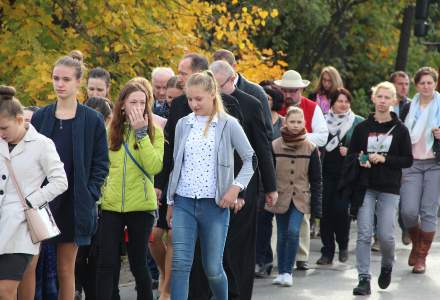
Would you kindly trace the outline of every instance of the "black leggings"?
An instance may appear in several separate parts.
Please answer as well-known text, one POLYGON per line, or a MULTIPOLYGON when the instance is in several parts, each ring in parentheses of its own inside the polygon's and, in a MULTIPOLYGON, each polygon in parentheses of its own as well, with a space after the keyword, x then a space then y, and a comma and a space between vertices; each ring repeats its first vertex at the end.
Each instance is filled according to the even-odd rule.
POLYGON ((147 261, 148 241, 154 222, 154 216, 147 212, 139 212, 119 213, 107 211, 103 211, 101 222, 102 227, 98 235, 99 248, 97 270, 97 299, 104 300, 111 300, 114 287, 114 276, 116 268, 120 268, 120 264, 119 260, 120 256, 120 244, 124 227, 127 226, 128 232, 128 244, 127 249, 131 272, 135 278, 138 300, 153 300, 151 275, 147 266, 147 261))

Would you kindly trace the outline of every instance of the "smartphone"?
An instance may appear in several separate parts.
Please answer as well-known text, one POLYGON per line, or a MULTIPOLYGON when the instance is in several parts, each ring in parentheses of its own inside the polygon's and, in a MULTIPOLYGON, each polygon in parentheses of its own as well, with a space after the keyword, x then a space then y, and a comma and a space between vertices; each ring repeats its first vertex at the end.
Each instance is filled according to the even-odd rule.
POLYGON ((368 162, 369 158, 368 154, 363 154, 359 156, 359 159, 360 163, 364 164, 368 162))

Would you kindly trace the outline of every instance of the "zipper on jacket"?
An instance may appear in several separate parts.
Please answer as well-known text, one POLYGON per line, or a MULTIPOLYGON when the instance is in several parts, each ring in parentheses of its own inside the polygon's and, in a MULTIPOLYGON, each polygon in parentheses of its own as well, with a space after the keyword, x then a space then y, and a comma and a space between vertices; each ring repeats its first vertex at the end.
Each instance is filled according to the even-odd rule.
POLYGON ((124 157, 123 170, 122 187, 122 197, 121 212, 124 212, 125 206, 125 190, 126 184, 125 186, 126 176, 126 168, 127 154, 125 150, 124 153, 124 157))
POLYGON ((146 180, 145 175, 143 179, 144 194, 145 200, 147 200, 147 191, 146 182, 147 178, 146 180))

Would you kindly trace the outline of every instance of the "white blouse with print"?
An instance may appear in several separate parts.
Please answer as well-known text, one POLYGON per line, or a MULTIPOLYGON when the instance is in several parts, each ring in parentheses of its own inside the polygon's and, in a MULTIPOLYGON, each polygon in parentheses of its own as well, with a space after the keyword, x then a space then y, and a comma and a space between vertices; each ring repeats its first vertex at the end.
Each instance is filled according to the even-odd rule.
POLYGON ((215 133, 218 118, 215 116, 211 122, 206 137, 204 134, 205 128, 209 118, 208 116, 197 116, 193 113, 188 121, 192 128, 187 138, 184 150, 184 155, 181 173, 177 187, 176 194, 184 197, 193 198, 215 198, 216 190, 216 166, 215 143, 215 133))

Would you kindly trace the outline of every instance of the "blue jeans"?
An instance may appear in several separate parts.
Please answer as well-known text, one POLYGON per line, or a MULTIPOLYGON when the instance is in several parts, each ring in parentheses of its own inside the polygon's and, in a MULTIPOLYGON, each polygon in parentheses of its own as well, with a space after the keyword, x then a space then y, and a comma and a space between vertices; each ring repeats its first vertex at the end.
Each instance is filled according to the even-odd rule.
POLYGON ((293 265, 295 261, 296 256, 299 244, 299 239, 301 224, 304 217, 304 214, 297 210, 292 202, 287 212, 283 214, 276 214, 277 228, 277 236, 278 234, 277 243, 278 269, 278 273, 281 274, 287 273, 292 274, 293 265))
POLYGON ((203 268, 207 276, 210 288, 216 300, 228 300, 228 284, 226 275, 223 266, 223 255, 229 224, 229 209, 225 209, 221 208, 216 204, 214 199, 196 199, 184 197, 176 195, 174 203, 172 225, 173 235, 172 239, 173 247, 172 276, 171 274, 171 300, 185 300, 188 298, 189 278, 194 256, 194 251, 197 237, 200 241, 203 268))

